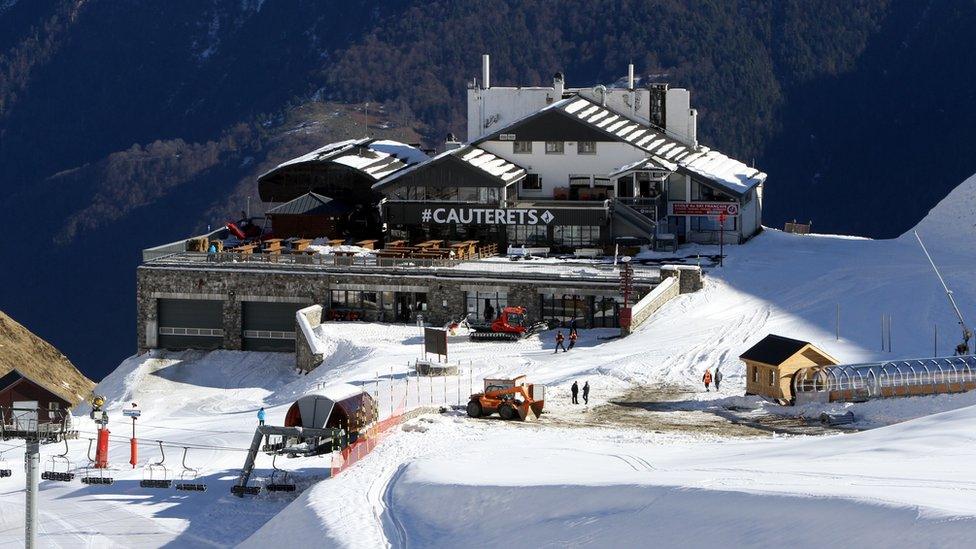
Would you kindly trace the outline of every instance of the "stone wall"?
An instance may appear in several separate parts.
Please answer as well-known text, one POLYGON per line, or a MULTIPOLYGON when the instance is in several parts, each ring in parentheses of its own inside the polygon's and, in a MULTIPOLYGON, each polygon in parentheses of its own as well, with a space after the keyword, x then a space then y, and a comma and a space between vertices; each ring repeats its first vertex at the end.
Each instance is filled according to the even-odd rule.
MULTIPOLYGON (((239 350, 242 345, 242 301, 275 301, 328 306, 330 289, 407 292, 427 292, 428 311, 422 312, 425 322, 435 325, 443 325, 466 314, 465 292, 507 292, 509 304, 525 306, 531 322, 541 319, 540 293, 566 293, 616 295, 620 289, 616 283, 549 280, 536 281, 459 277, 436 277, 404 274, 325 273, 276 271, 269 269, 144 266, 137 268, 137 347, 142 353, 153 345, 147 338, 147 327, 157 326, 157 299, 209 299, 223 302, 224 349, 239 350)), ((651 286, 644 286, 640 291, 648 291, 651 286)))
POLYGON ((662 281, 662 283, 636 303, 631 309, 632 313, 630 326, 626 327, 621 326, 621 335, 628 335, 635 330, 665 304, 673 298, 678 296, 680 292, 680 284, 675 277, 669 277, 662 281))

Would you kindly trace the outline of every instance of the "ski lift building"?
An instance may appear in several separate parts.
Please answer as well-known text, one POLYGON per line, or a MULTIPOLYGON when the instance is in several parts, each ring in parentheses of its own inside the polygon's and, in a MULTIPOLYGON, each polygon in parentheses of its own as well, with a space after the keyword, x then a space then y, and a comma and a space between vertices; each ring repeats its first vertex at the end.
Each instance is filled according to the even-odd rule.
POLYGON ((792 382, 797 372, 804 369, 838 364, 839 362, 824 351, 805 341, 769 334, 738 357, 745 363, 747 380, 746 395, 758 395, 784 404, 791 403, 794 397, 791 388, 792 382))
POLYGON ((798 370, 793 378, 792 389, 797 405, 812 402, 853 402, 881 398, 964 392, 976 388, 976 356, 966 355, 962 356, 940 357, 886 361, 881 362, 810 367, 798 370))
POLYGON ((377 419, 377 406, 372 396, 361 388, 348 384, 338 384, 326 387, 301 397, 292 404, 285 416, 285 427, 300 427, 314 429, 323 429, 330 428, 343 429, 350 434, 363 431, 377 419))

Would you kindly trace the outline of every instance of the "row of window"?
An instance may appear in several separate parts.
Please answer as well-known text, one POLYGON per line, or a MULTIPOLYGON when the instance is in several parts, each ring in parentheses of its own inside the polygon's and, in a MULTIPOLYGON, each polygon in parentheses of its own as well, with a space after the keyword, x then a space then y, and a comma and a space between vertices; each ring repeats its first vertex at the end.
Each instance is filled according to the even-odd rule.
MULTIPOLYGON (((545 141, 545 154, 565 154, 565 141, 545 141)), ((513 153, 518 154, 531 154, 533 149, 533 141, 513 141, 513 153)), ((596 141, 577 141, 577 154, 586 154, 591 155, 596 154, 596 141)))
POLYGON ((508 244, 518 246, 541 246, 590 247, 600 245, 600 226, 554 226, 551 242, 548 233, 547 226, 525 226, 513 225, 507 227, 508 244))
POLYGON ((400 187, 396 192, 396 198, 403 200, 431 201, 472 202, 487 204, 497 203, 499 199, 499 189, 491 187, 446 187, 424 186, 400 187))
MULTIPOLYGON (((751 366, 751 378, 753 383, 758 384, 760 383, 760 374, 759 367, 755 366, 751 366)), ((771 388, 775 383, 775 374, 774 370, 770 369, 768 371, 768 384, 771 388)))
POLYGON ((541 296, 541 302, 542 318, 562 327, 569 327, 575 319, 576 327, 619 327, 619 308, 622 303, 622 299, 616 296, 583 296, 568 294, 550 294, 541 296))

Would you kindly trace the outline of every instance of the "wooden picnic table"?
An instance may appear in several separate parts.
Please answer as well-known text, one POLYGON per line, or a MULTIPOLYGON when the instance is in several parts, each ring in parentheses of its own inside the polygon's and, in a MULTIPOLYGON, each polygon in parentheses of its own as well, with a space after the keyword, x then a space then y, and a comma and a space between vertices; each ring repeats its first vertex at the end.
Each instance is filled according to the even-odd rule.
POLYGON ((386 243, 384 247, 385 248, 396 248, 403 247, 407 245, 407 241, 403 240, 394 240, 396 241, 391 241, 386 243))
POLYGON ((376 257, 395 258, 402 258, 407 256, 409 252, 407 250, 391 249, 384 249, 376 252, 376 257))
POLYGON ((436 249, 445 241, 441 240, 429 240, 418 244, 415 246, 423 249, 427 249, 431 248, 436 249))
POLYGON ((327 241, 329 246, 336 247, 344 245, 345 241, 345 239, 330 239, 327 241))
POLYGON ((366 249, 373 250, 378 240, 363 240, 356 243, 356 245, 366 249))
POLYGON ((291 243, 293 251, 297 252, 306 251, 313 241, 310 239, 294 239, 291 243))
POLYGON ((252 254, 254 250, 257 246, 253 244, 244 244, 230 249, 229 251, 236 253, 245 254, 252 254))
POLYGON ((274 238, 263 241, 262 247, 265 252, 273 254, 277 254, 281 252, 281 245, 283 240, 278 238, 274 238))

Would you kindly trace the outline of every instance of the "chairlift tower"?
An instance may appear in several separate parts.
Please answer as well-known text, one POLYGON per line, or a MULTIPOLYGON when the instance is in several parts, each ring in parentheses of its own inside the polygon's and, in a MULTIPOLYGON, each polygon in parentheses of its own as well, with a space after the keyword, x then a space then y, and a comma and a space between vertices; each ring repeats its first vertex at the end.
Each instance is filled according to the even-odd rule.
POLYGON ((41 410, 33 408, 0 407, 0 440, 21 439, 25 441, 26 500, 25 515, 25 548, 30 549, 37 547, 36 539, 38 511, 37 506, 38 487, 40 471, 40 444, 63 442, 77 436, 77 432, 68 430, 69 417, 67 411, 41 410), (41 421, 41 412, 47 413, 47 421, 41 421))

